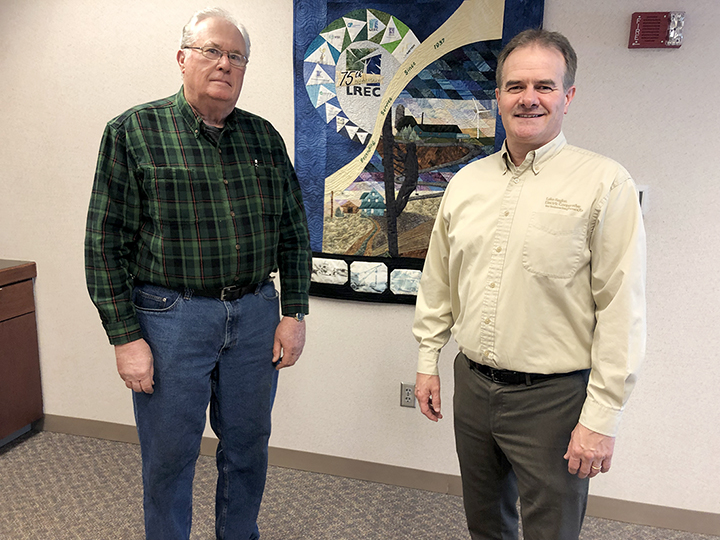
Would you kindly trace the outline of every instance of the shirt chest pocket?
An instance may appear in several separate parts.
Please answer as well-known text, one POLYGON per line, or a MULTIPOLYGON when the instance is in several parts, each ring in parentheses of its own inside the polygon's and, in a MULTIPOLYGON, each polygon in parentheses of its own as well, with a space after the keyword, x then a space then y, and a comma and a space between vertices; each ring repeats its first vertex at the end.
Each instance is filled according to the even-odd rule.
POLYGON ((148 212, 152 221, 160 227, 165 237, 178 235, 183 238, 194 237, 197 231, 216 237, 235 235, 235 229, 246 231, 271 231, 278 228, 282 211, 282 185, 279 171, 273 167, 258 165, 238 165, 232 175, 215 177, 202 169, 166 167, 149 168, 144 172, 145 178, 144 184, 147 195, 148 212))
POLYGON ((215 221, 223 219, 221 210, 223 203, 227 199, 222 182, 217 180, 212 182, 204 170, 168 167, 148 168, 145 172, 145 189, 148 196, 148 212, 153 219, 161 223, 177 225, 211 220, 215 221))
POLYGON ((276 242, 281 222, 281 217, 283 209, 283 184, 281 172, 275 167, 258 164, 240 164, 232 171, 228 170, 227 185, 233 217, 237 229, 256 238, 268 239, 271 243, 276 242))
POLYGON ((587 218, 539 212, 534 212, 527 229, 523 248, 523 267, 531 273, 552 278, 569 278, 573 276, 580 266, 586 251, 587 237, 587 218))
POLYGON ((260 203, 260 210, 263 215, 271 219, 274 215, 278 219, 282 212, 282 194, 283 184, 280 173, 277 168, 263 165, 254 166, 254 176, 257 181, 257 193, 260 203))

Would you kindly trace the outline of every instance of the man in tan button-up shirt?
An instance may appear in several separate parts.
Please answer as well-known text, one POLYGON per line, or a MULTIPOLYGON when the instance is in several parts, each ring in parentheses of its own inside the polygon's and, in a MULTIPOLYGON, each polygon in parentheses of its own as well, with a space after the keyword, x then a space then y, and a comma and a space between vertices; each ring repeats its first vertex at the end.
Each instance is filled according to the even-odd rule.
POLYGON ((608 158, 568 145, 560 127, 575 93, 576 55, 564 35, 534 29, 520 34, 505 47, 498 60, 496 97, 507 136, 502 151, 466 166, 449 184, 438 213, 421 282, 413 331, 420 344, 416 392, 422 412, 434 422, 442 418, 437 364, 440 350, 452 334, 461 350, 455 361, 454 423, 468 525, 472 539, 517 538, 517 499, 520 495, 525 539, 577 540, 585 511, 589 478, 610 469, 616 432, 624 405, 634 385, 645 347, 645 238, 636 186, 624 168, 608 158))

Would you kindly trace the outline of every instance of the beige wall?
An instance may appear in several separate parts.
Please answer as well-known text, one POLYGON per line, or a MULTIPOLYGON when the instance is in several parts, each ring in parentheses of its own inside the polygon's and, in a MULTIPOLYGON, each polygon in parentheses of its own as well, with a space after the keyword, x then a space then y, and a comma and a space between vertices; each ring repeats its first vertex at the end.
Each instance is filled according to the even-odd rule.
MULTIPOLYGON (((546 27, 567 33, 579 53, 578 91, 564 129, 571 142, 604 153, 622 162, 641 184, 650 186, 646 224, 649 240, 649 315, 648 358, 619 433, 613 472, 593 481, 591 490, 595 495, 720 514, 720 485, 716 449, 720 448, 719 335, 714 324, 720 317, 720 279, 716 270, 720 230, 717 207, 720 198, 718 129, 720 114, 713 98, 720 81, 720 38, 711 25, 720 21, 720 4, 715 0, 637 0, 630 5, 623 0, 546 0, 546 27), (687 10, 686 41, 680 50, 628 51, 627 44, 631 11, 687 10)), ((37 301, 45 409, 50 414, 128 424, 133 422, 130 396, 116 374, 112 352, 84 286, 82 242, 85 214, 101 132, 106 121, 134 104, 175 93, 181 81, 174 60, 180 28, 199 4, 185 0, 94 2, 86 0, 4 0, 0 10, 0 257, 38 262, 37 301)), ((312 298, 305 355, 298 367, 283 371, 274 418, 273 446, 457 475, 450 415, 437 425, 426 421, 417 410, 399 408, 399 383, 414 381, 415 343, 410 333, 412 307, 348 303, 312 298)), ((271 0, 261 3, 240 0, 221 3, 246 23, 253 39, 253 52, 239 106, 272 120, 293 152, 292 1, 271 0)), ((442 360, 444 411, 449 412, 452 392, 451 361, 455 347, 449 344, 442 360)))

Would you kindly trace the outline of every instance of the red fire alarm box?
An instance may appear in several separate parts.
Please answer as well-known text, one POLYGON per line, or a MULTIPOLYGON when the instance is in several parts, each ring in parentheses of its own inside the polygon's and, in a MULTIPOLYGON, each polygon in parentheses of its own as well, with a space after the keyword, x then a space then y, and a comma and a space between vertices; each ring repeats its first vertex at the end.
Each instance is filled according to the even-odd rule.
POLYGON ((681 11, 673 11, 671 12, 636 12, 632 14, 628 48, 679 48, 683 41, 683 31, 685 12, 681 11))

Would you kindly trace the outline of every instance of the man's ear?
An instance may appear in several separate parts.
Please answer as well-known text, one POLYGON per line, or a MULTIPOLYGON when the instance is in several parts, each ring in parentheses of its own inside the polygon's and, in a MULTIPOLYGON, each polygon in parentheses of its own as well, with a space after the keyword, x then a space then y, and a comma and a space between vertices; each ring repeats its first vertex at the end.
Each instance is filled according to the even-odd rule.
POLYGON ((566 101, 564 109, 564 114, 567 114, 569 106, 575 95, 576 89, 576 88, 573 84, 565 93, 565 97, 566 101))
POLYGON ((181 49, 177 51, 176 59, 182 73, 184 74, 185 68, 185 63, 186 55, 185 50, 181 49))

